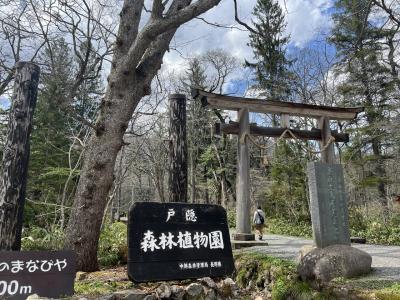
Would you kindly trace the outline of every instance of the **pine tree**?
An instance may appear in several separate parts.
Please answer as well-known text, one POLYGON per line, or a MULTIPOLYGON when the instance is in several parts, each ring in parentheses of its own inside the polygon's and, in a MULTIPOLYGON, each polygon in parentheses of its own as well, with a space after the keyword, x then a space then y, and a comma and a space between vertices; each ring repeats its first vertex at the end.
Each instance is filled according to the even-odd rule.
MULTIPOLYGON (((29 171, 28 192, 28 198, 34 201, 41 202, 46 202, 56 204, 59 200, 59 195, 65 180, 68 173, 68 154, 70 142, 68 135, 69 118, 60 108, 60 103, 66 102, 66 97, 73 80, 73 61, 67 43, 62 39, 51 42, 51 49, 47 48, 42 54, 40 58, 43 63, 41 79, 40 92, 38 96, 37 105, 33 123, 33 129, 31 139, 31 151, 29 171)), ((25 210, 26 221, 31 221, 43 225, 40 220, 31 220, 39 212, 47 212, 54 211, 54 208, 41 205, 35 205, 28 201, 25 210)), ((53 222, 54 215, 45 215, 42 221, 53 222)))
POLYGON ((284 100, 291 94, 290 82, 291 74, 289 70, 290 62, 286 56, 286 47, 289 42, 289 37, 284 35, 284 31, 286 27, 285 18, 281 6, 274 0, 258 0, 253 12, 254 19, 253 23, 254 31, 250 33, 250 41, 249 45, 253 50, 255 63, 246 62, 246 65, 254 70, 256 75, 257 86, 264 91, 268 98, 274 100, 284 100))
MULTIPOLYGON (((73 85, 77 70, 77 66, 72 56, 72 51, 64 39, 60 38, 51 42, 51 48, 46 48, 40 56, 42 67, 41 81, 33 125, 28 187, 28 198, 37 202, 45 202, 60 205, 66 205, 65 201, 73 195, 75 183, 79 175, 79 169, 73 170, 82 150, 77 144, 75 137, 82 139, 85 133, 84 127, 80 121, 73 118, 70 114, 66 113, 64 107, 70 106, 83 118, 93 121, 97 106, 97 100, 102 91, 101 79, 93 72, 84 76, 89 79, 84 81, 80 86, 74 99, 67 98, 73 85)), ((59 215, 54 213, 54 207, 50 206, 36 205, 29 201, 25 208, 26 224, 33 223, 44 226, 58 221, 59 215), (39 213, 44 216, 41 220, 33 219, 39 213)), ((62 213, 60 223, 64 223, 65 218, 62 213)), ((95 57, 90 57, 89 62, 93 61, 95 57)))
MULTIPOLYGON (((188 141, 189 151, 190 183, 190 199, 192 203, 196 203, 198 183, 196 172, 198 164, 198 160, 201 154, 201 150, 204 146, 205 139, 208 138, 208 134, 204 130, 207 129, 207 123, 209 119, 209 112, 202 107, 200 102, 196 101, 190 101, 188 104, 188 141)), ((189 63, 189 67, 186 72, 185 78, 189 86, 196 87, 202 89, 206 89, 206 79, 205 70, 203 69, 199 58, 195 57, 189 63)), ((205 198, 209 196, 207 194, 205 198)))
MULTIPOLYGON (((217 121, 226 122, 220 110, 214 109, 213 110, 205 109, 199 101, 188 101, 188 140, 190 181, 190 198, 192 202, 198 201, 199 190, 203 190, 201 200, 207 203, 212 202, 213 197, 216 203, 226 205, 229 201, 233 202, 233 173, 228 165, 229 161, 227 148, 231 145, 224 134, 221 143, 217 143, 215 139, 211 137, 210 125, 217 121)), ((189 65, 185 75, 182 79, 183 84, 186 88, 182 89, 187 93, 187 87, 195 87, 212 92, 217 92, 222 93, 226 81, 229 76, 237 66, 236 59, 224 51, 219 49, 208 51, 208 52, 201 56, 195 57, 189 61, 189 65)))
POLYGON ((343 98, 343 104, 354 106, 359 105, 365 107, 365 113, 362 118, 358 120, 358 128, 356 136, 352 139, 355 143, 350 151, 363 148, 364 158, 359 157, 362 166, 372 163, 372 173, 366 175, 360 185, 367 186, 376 185, 382 203, 386 205, 385 173, 382 144, 387 138, 381 126, 387 121, 385 116, 389 107, 390 96, 395 85, 389 69, 380 58, 383 50, 381 40, 385 37, 386 31, 371 21, 372 5, 370 0, 341 0, 336 2, 336 12, 333 16, 335 24, 330 41, 336 46, 339 60, 336 68, 338 74, 344 74, 344 79, 339 86, 339 92, 343 98))

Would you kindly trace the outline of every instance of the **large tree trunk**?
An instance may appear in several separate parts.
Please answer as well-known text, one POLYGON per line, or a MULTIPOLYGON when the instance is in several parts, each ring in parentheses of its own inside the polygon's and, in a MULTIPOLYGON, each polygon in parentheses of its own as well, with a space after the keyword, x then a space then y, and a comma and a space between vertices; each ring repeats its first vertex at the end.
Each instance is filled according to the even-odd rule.
POLYGON ((21 246, 21 238, 23 215, 25 200, 27 173, 29 159, 30 145, 29 141, 34 110, 36 103, 40 69, 37 65, 26 62, 18 62, 15 67, 15 78, 14 91, 9 118, 7 140, 4 148, 2 166, 2 173, 0 191, 0 250, 20 250, 21 246))
POLYGON ((114 178, 113 172, 117 155, 123 144, 123 136, 134 111, 141 98, 150 93, 151 82, 162 65, 162 59, 177 28, 184 23, 199 15, 218 4, 221 0, 207 0, 197 1, 191 5, 191 0, 174 0, 165 14, 162 1, 154 0, 151 16, 146 25, 139 31, 139 24, 144 4, 144 0, 133 1, 125 0, 121 13, 121 17, 114 55, 106 93, 101 105, 100 113, 95 125, 96 129, 93 133, 85 149, 85 158, 74 202, 66 232, 65 247, 77 251, 77 270, 93 271, 98 269, 97 252, 102 219, 107 200, 107 196, 114 178))
MULTIPOLYGON (((161 66, 162 59, 167 47, 156 56, 153 67, 148 69, 147 77, 138 78, 130 73, 125 74, 118 68, 111 71, 107 92, 101 104, 100 114, 96 123, 97 130, 93 133, 85 150, 85 158, 73 206, 66 233, 66 248, 75 250, 77 254, 77 269, 85 271, 91 271, 98 270, 97 251, 102 219, 107 200, 107 196, 114 179, 114 168, 117 155, 123 144, 123 136, 134 111, 141 98, 150 92, 150 86, 151 80, 161 66)), ((175 32, 169 33, 171 39, 175 32)))

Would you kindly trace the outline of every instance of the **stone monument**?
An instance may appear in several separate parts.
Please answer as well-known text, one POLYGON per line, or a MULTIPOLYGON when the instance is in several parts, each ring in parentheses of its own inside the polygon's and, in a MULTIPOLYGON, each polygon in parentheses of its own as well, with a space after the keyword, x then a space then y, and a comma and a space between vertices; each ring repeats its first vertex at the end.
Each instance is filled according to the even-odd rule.
POLYGON ((364 275, 370 272, 371 268, 372 258, 369 254, 361 250, 351 247, 349 229, 348 211, 344 181, 343 170, 341 164, 330 164, 319 162, 310 162, 307 167, 307 174, 309 183, 310 199, 310 209, 312 221, 313 235, 315 247, 304 247, 300 252, 298 259, 298 273, 303 280, 329 281, 336 277, 351 277, 364 275))
POLYGON ((307 166, 307 171, 310 195, 310 209, 312 221, 313 232, 313 236, 315 244, 318 248, 323 248, 334 244, 350 245, 350 236, 349 229, 348 212, 343 173, 342 166, 338 164, 327 164, 319 162, 310 162, 307 166))

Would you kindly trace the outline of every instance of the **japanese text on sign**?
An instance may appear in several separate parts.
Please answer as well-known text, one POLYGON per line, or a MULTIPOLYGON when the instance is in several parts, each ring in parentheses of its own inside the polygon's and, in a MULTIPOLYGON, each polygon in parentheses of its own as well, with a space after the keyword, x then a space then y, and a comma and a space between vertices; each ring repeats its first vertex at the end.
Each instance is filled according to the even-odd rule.
POLYGON ((2 272, 9 271, 14 274, 24 271, 28 271, 29 273, 38 272, 45 272, 56 271, 60 272, 67 267, 67 259, 59 260, 61 259, 56 259, 55 261, 51 260, 31 260, 27 261, 17 260, 9 262, 10 263, 4 262, 0 262, 0 273, 2 272))
POLYGON ((174 235, 170 232, 166 233, 162 233, 158 238, 155 237, 153 231, 147 230, 144 234, 141 244, 141 248, 143 252, 159 250, 171 249, 177 247, 183 249, 195 248, 200 249, 201 247, 205 248, 214 249, 224 249, 224 244, 223 240, 222 231, 213 231, 206 234, 202 232, 195 232, 192 237, 192 233, 187 231, 183 232, 179 232, 177 236, 174 235))
MULTIPOLYGON (((197 222, 197 217, 195 211, 192 209, 187 209, 185 213, 185 220, 191 222, 197 222)), ((176 213, 174 209, 168 209, 167 215, 166 222, 170 221, 175 215, 176 213)))
POLYGON ((179 267, 181 270, 184 269, 194 269, 209 268, 209 266, 212 268, 218 268, 222 267, 222 265, 221 261, 213 261, 211 262, 195 262, 191 263, 189 262, 185 262, 179 263, 179 267))

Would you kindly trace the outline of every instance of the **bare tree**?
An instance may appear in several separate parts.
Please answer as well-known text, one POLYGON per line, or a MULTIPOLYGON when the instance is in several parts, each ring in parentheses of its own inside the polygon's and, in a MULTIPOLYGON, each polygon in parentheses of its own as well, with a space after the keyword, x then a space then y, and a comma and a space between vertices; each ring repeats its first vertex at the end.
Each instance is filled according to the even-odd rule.
POLYGON ((114 177, 113 173, 117 155, 123 144, 123 136, 134 111, 140 100, 151 92, 151 83, 161 66, 163 57, 178 27, 205 12, 218 4, 221 0, 209 0, 197 1, 193 3, 189 0, 180 0, 168 1, 154 0, 149 18, 143 28, 139 28, 144 8, 144 0, 134 1, 125 0, 120 15, 120 21, 106 93, 101 103, 100 112, 95 125, 95 129, 87 145, 84 162, 73 207, 67 229, 65 247, 76 250, 77 256, 77 266, 78 270, 91 271, 98 269, 97 253, 100 230, 103 214, 107 201, 107 195, 111 187, 114 177))
MULTIPOLYGON (((211 181, 217 188, 217 201, 215 202, 226 204, 228 199, 233 199, 232 190, 233 185, 228 178, 224 165, 227 158, 227 139, 225 134, 219 147, 214 144, 210 146, 211 140, 210 125, 216 121, 225 122, 225 117, 221 111, 217 110, 209 111, 202 106, 201 103, 195 101, 188 104, 188 131, 190 183, 190 199, 194 204, 197 200, 197 195, 201 186, 203 190, 203 199, 209 199, 208 184, 211 181), (212 152, 216 158, 215 162, 218 167, 210 171, 207 167, 200 168, 199 160, 202 155, 208 147, 212 147, 212 152), (211 179, 209 175, 212 174, 211 179)), ((239 70, 239 64, 237 59, 222 49, 208 50, 205 54, 193 58, 189 60, 186 74, 179 79, 180 83, 177 84, 183 93, 190 94, 190 87, 195 86, 212 92, 223 93, 229 80, 232 76, 234 72, 239 70)))
POLYGON ((45 44, 44 39, 34 39, 35 35, 30 26, 28 19, 28 6, 19 1, 1 0, 0 3, 0 95, 2 95, 8 91, 11 87, 10 83, 13 79, 14 73, 14 66, 19 60, 31 61, 35 60, 40 50, 45 44))

